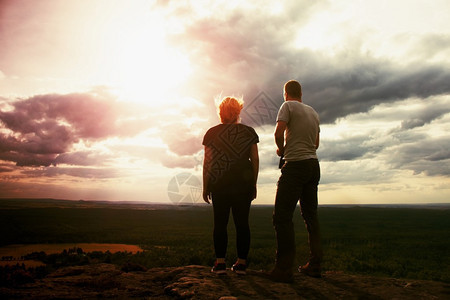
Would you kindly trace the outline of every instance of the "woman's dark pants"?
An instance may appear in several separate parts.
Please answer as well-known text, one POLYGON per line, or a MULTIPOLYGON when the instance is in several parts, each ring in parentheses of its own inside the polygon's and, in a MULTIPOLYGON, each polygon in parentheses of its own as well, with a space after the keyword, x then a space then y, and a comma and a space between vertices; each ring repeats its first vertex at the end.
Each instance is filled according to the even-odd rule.
POLYGON ((213 233, 215 253, 217 258, 225 258, 228 240, 227 227, 231 208, 236 231, 236 245, 238 258, 247 259, 250 243, 249 213, 252 200, 248 193, 216 192, 212 194, 213 209, 214 213, 214 229, 213 233))

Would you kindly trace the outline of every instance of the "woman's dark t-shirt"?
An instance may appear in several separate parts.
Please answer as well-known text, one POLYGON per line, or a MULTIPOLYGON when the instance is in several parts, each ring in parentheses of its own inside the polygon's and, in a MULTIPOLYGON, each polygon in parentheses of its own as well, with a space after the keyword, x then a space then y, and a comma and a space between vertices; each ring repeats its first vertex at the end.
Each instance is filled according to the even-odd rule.
POLYGON ((209 178, 209 190, 212 192, 251 192, 254 184, 254 176, 252 166, 249 159, 251 146, 259 142, 258 136, 253 128, 242 124, 220 124, 209 129, 206 133, 203 140, 203 145, 211 149, 211 157, 207 158, 209 162, 209 168, 208 172, 209 178))

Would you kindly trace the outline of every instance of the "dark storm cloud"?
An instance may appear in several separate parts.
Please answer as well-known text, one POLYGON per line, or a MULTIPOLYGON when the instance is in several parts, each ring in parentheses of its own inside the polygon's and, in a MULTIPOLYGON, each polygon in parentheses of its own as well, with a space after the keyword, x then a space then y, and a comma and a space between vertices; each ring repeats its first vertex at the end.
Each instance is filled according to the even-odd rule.
MULTIPOLYGON (((450 108, 446 102, 438 103, 437 104, 435 100, 432 105, 430 105, 423 109, 409 116, 409 118, 402 121, 401 125, 401 129, 405 129, 405 130, 423 126, 432 122, 433 121, 438 119, 444 115, 450 112, 450 108)), ((424 100, 428 102, 430 101, 424 100)))
POLYGON ((389 162, 396 168, 403 169, 413 170, 415 174, 425 173, 427 175, 436 176, 434 175, 450 176, 450 150, 448 146, 450 145, 450 138, 447 137, 443 139, 431 138, 420 140, 416 140, 416 142, 412 143, 403 144, 393 149, 391 158, 389 162))
POLYGON ((92 94, 79 94, 59 95, 55 94, 35 96, 27 99, 11 102, 12 110, 0 109, 0 123, 5 130, 0 135, 0 159, 14 162, 19 166, 48 166, 53 163, 55 164, 64 162, 73 163, 77 161, 84 166, 87 162, 76 159, 77 153, 70 156, 64 155, 55 161, 58 155, 66 153, 71 150, 72 146, 81 140, 98 140, 113 136, 131 135, 137 133, 140 128, 120 123, 120 118, 127 109, 113 99, 92 94))
POLYGON ((317 78, 313 81, 307 77, 304 82, 307 98, 318 111, 323 123, 330 123, 341 117, 354 113, 365 112, 377 104, 393 102, 412 97, 427 98, 432 96, 450 93, 450 70, 442 66, 422 66, 418 68, 414 66, 407 68, 395 67, 394 63, 373 61, 362 66, 355 65, 348 69, 339 70, 321 78, 317 78))
MULTIPOLYGON (((316 7, 318 2, 293 2, 285 6, 285 12, 279 15, 266 15, 271 12, 261 7, 257 14, 253 11, 235 10, 210 17, 191 21, 182 34, 173 35, 170 40, 174 46, 182 48, 183 52, 187 54, 197 71, 185 86, 185 91, 192 96, 203 100, 212 106, 212 98, 218 94, 229 95, 244 95, 244 100, 253 100, 260 92, 266 92, 279 106, 282 101, 282 85, 286 79, 291 77, 293 71, 296 67, 291 58, 296 58, 297 53, 292 52, 292 40, 296 35, 296 30, 299 25, 307 22, 310 11, 316 7), (201 89, 198 88, 198 82, 202 82, 201 89)), ((180 13, 177 9, 171 17, 180 18, 180 13)), ((187 15, 187 10, 182 10, 182 16, 187 15)))
POLYGON ((366 136, 357 136, 346 139, 333 141, 334 140, 323 141, 319 149, 319 155, 321 160, 326 161, 355 160, 362 157, 369 153, 379 149, 375 147, 370 147, 366 145, 366 142, 370 141, 370 138, 366 136))
MULTIPOLYGON (((298 79, 303 85, 305 102, 313 106, 319 113, 322 124, 331 123, 350 114, 366 112, 376 105, 414 97, 427 98, 432 96, 450 93, 450 70, 447 66, 421 60, 405 65, 383 58, 378 58, 358 50, 358 42, 345 40, 347 48, 333 56, 325 50, 318 52, 294 47, 294 40, 308 19, 308 13, 317 9, 324 9, 322 5, 311 5, 300 1, 285 8, 285 13, 273 15, 263 9, 256 14, 252 11, 237 10, 219 15, 192 21, 183 33, 173 36, 172 43, 185 50, 198 71, 186 86, 186 91, 204 100, 211 105, 211 97, 219 93, 244 95, 244 99, 254 99, 262 90, 278 107, 282 102, 282 86, 288 79, 298 79), (196 82, 203 82, 202 90, 192 90, 196 82)), ((439 36, 424 36, 420 45, 426 48, 426 41, 434 41, 434 46, 427 47, 436 55, 446 53, 450 47, 447 38, 439 36)), ((266 125, 274 121, 265 121, 266 125)))
MULTIPOLYGON (((301 47, 309 41, 299 41, 299 48, 293 42, 310 16, 325 8, 321 2, 315 3, 294 1, 279 15, 273 15, 263 8, 257 12, 238 9, 199 19, 190 19, 183 33, 172 36, 171 42, 189 56, 196 69, 191 80, 185 85, 185 92, 202 101, 209 107, 213 106, 212 98, 218 94, 244 95, 245 106, 241 116, 244 123, 256 127, 275 124, 276 112, 283 101, 282 86, 288 79, 298 79, 303 85, 304 102, 317 109, 322 124, 331 124, 352 114, 369 112, 372 108, 380 104, 397 105, 399 101, 418 97, 430 105, 422 111, 413 110, 410 114, 397 114, 391 117, 400 122, 401 127, 391 132, 393 141, 415 143, 418 136, 407 131, 428 124, 448 113, 450 109, 445 102, 435 101, 437 96, 450 94, 450 69, 444 64, 439 64, 427 59, 448 53, 450 44, 446 36, 424 35, 410 52, 416 59, 409 63, 395 61, 385 57, 377 57, 368 52, 362 53, 360 40, 347 39, 340 41, 346 46, 337 52, 333 49, 316 51, 301 47), (198 88, 198 82, 202 82, 201 89, 198 88)), ((319 150, 321 161, 349 161, 378 156, 393 142, 373 136, 357 136, 343 140, 324 140, 319 150)), ((426 160, 418 156, 406 155, 402 167, 420 172, 428 164, 427 174, 446 174, 441 165, 429 159, 440 155, 442 151, 437 151, 426 160), (422 160, 424 165, 412 165, 418 160, 422 160)), ((174 11, 171 17, 187 18, 192 12, 186 7, 174 11)), ((214 109, 210 108, 211 118, 215 118, 214 109)), ((183 154, 179 149, 173 148, 174 153, 183 154)), ((420 139, 429 139, 423 133, 420 139)), ((172 145, 183 145, 181 137, 180 142, 172 145)), ((169 160, 170 164, 174 164, 176 160, 169 160)))
POLYGON ((15 162, 17 166, 21 167, 22 166, 49 166, 53 161, 56 156, 55 154, 37 154, 22 152, 16 152, 11 150, 11 151, 4 152, 0 153, 0 160, 15 162))
POLYGON ((13 166, 6 164, 0 164, 0 173, 4 173, 2 172, 8 173, 14 170, 13 166))
POLYGON ((33 133, 35 135, 41 137, 49 137, 59 130, 66 137, 62 138, 58 135, 56 140, 61 141, 67 140, 71 143, 78 138, 101 138, 111 135, 117 131, 117 127, 114 121, 118 114, 118 107, 115 107, 114 103, 104 99, 100 99, 88 94, 75 94, 63 95, 51 94, 36 96, 13 103, 14 109, 13 111, 0 112, 0 117, 3 124, 8 128, 15 132, 23 134, 33 133), (61 121, 68 123, 62 125, 61 121))

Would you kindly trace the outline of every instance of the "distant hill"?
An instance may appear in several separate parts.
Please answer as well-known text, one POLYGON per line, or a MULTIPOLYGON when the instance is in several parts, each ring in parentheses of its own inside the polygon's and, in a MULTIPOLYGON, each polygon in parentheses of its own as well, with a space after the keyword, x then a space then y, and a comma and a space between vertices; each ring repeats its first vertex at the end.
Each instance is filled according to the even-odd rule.
POLYGON ((145 202, 129 201, 83 200, 70 200, 46 198, 0 198, 0 209, 19 208, 42 208, 49 207, 72 208, 116 208, 121 209, 125 208, 134 209, 147 209, 151 210, 158 209, 180 209, 194 207, 206 206, 206 204, 192 205, 187 204, 185 205, 176 205, 169 203, 145 202))
MULTIPOLYGON (((179 204, 143 201, 118 201, 96 200, 75 200, 44 198, 0 198, 0 209, 11 208, 63 207, 78 208, 121 208, 144 209, 187 209, 193 207, 209 207, 209 205, 203 202, 192 204, 187 203, 179 204)), ((319 205, 320 207, 343 208, 365 207, 378 208, 407 208, 450 209, 450 203, 424 203, 420 204, 329 204, 319 205)), ((257 204, 254 206, 263 207, 273 207, 273 204, 257 204)))

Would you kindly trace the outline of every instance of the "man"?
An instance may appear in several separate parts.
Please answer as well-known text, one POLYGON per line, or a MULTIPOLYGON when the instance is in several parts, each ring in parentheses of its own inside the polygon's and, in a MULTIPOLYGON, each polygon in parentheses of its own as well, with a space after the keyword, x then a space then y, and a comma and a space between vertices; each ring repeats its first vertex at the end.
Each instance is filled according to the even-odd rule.
POLYGON ((322 253, 317 212, 318 202, 317 194, 320 175, 320 169, 316 151, 319 146, 319 117, 315 110, 302 102, 302 91, 300 83, 294 80, 290 80, 284 86, 284 97, 285 101, 280 108, 277 117, 277 123, 274 135, 277 148, 277 154, 285 160, 278 183, 273 216, 273 222, 276 233, 277 243, 276 264, 270 275, 273 280, 284 282, 293 282, 292 268, 295 258, 295 236, 292 218, 298 201, 300 200, 301 213, 308 232, 310 255, 309 261, 303 266, 298 267, 300 272, 310 276, 321 277, 321 267, 322 253))

